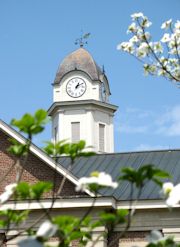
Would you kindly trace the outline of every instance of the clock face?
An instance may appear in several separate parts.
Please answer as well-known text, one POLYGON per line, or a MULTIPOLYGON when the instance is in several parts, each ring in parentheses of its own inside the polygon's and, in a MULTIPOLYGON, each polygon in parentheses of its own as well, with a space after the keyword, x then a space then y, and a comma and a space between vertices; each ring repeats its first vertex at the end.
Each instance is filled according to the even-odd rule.
POLYGON ((77 77, 70 79, 67 84, 66 86, 66 90, 69 96, 76 98, 81 96, 85 93, 86 89, 86 85, 85 81, 81 78, 77 77))

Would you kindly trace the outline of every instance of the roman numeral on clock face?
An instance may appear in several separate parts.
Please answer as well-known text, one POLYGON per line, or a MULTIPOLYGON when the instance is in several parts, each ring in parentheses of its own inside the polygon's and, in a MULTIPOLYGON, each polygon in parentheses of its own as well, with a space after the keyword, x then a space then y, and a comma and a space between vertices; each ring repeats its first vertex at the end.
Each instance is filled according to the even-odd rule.
POLYGON ((71 97, 75 97, 74 98, 80 97, 85 93, 86 89, 86 84, 85 80, 79 77, 76 77, 71 79, 67 82, 66 89, 67 94, 71 97))

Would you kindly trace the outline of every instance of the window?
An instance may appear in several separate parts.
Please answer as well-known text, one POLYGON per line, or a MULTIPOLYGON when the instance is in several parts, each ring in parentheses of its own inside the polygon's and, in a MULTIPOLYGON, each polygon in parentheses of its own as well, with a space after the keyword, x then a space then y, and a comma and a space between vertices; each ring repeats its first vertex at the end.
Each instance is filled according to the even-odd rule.
POLYGON ((71 139, 73 143, 76 142, 78 142, 80 139, 80 122, 72 122, 71 125, 71 139))
POLYGON ((99 124, 99 150, 100 152, 104 152, 105 150, 105 137, 104 139, 105 135, 105 125, 103 124, 99 124))

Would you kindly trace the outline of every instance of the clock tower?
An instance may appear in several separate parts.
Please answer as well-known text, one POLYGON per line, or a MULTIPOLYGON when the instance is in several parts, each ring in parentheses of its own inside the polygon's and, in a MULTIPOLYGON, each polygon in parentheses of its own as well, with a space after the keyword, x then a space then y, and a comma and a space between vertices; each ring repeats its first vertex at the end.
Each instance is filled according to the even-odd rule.
POLYGON ((55 142, 66 139, 71 142, 76 142, 80 140, 85 140, 87 146, 90 146, 89 150, 101 153, 109 153, 114 152, 114 141, 113 118, 114 114, 118 107, 109 103, 110 89, 108 80, 103 70, 101 70, 87 50, 81 47, 70 54, 63 60, 58 69, 53 85, 53 103, 49 109, 48 112, 52 119, 52 138, 55 142))

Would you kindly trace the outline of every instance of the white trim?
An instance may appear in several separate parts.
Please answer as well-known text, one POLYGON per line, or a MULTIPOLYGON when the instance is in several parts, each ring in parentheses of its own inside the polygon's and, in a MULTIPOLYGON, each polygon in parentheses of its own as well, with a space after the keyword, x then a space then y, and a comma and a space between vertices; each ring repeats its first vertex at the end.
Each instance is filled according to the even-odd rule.
MULTIPOLYGON (((102 198, 104 197, 98 198, 96 198, 96 200, 94 204, 93 203, 94 202, 93 198, 82 198, 76 197, 78 198, 72 197, 74 198, 65 198, 67 199, 62 198, 56 199, 55 203, 53 205, 53 209, 58 209, 77 208, 88 208, 92 206, 92 204, 97 208, 100 207, 105 207, 116 208, 116 206, 115 199, 111 197, 107 198, 102 198)), ((17 202, 17 200, 15 205, 14 201, 10 201, 0 207, 0 210, 12 209, 15 210, 28 210, 26 209, 35 210, 41 210, 42 208, 47 209, 51 207, 52 203, 52 199, 44 199, 46 200, 41 200, 41 202, 39 203, 35 201, 33 202, 29 202, 25 201, 19 202, 17 202)))
MULTIPOLYGON (((134 208, 139 209, 159 209, 168 208, 168 207, 165 202, 165 200, 140 200, 134 204, 134 208)), ((117 208, 120 209, 129 209, 130 201, 118 201, 117 204, 117 208)), ((176 205, 174 206, 172 207, 174 208, 180 208, 180 205, 176 205)))
MULTIPOLYGON (((63 176, 64 176, 74 184, 77 185, 78 183, 78 179, 69 172, 58 163, 58 166, 55 162, 55 161, 39 148, 33 144, 31 144, 30 147, 30 151, 36 156, 42 160, 50 167, 57 170, 57 172, 63 176)), ((16 131, 11 127, 1 120, 0 121, 0 129, 1 129, 6 133, 19 142, 23 144, 26 142, 26 138, 16 131)), ((85 191, 88 195, 93 196, 93 195, 90 191, 86 190, 85 191)))
POLYGON ((163 228, 162 231, 164 233, 180 233, 180 228, 163 228))
MULTIPOLYGON (((91 207, 94 200, 94 198, 76 197, 72 197, 70 198, 58 198, 53 205, 53 209, 78 208, 84 208, 91 207)), ((35 201, 30 202, 28 201, 24 201, 20 202, 16 201, 16 205, 15 206, 14 201, 9 201, 5 204, 0 207, 0 210, 4 210, 10 208, 16 210, 23 210, 27 209, 36 210, 42 209, 42 205, 45 208, 50 208, 52 201, 52 199, 44 199, 39 203, 35 201)), ((94 208, 104 207, 108 207, 116 209, 129 209, 129 201, 123 201, 119 202, 113 197, 97 197, 94 204, 94 208)), ((144 201, 139 201, 136 205, 136 210, 157 209, 167 209, 167 207, 164 201, 160 200, 151 200, 147 201, 143 200, 144 201)), ((180 208, 177 204, 174 208, 180 208)))

